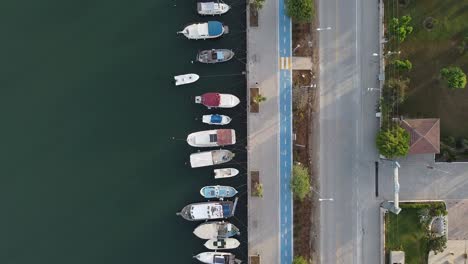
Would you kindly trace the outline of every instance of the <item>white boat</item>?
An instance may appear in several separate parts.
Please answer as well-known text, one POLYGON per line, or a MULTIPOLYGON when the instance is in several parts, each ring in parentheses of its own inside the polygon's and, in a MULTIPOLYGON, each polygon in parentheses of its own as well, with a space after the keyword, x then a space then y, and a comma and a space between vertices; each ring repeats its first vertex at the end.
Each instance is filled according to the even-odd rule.
POLYGON ((214 169, 214 174, 215 174, 214 178, 217 179, 234 177, 234 176, 238 175, 239 172, 240 171, 234 168, 222 168, 220 169, 214 169))
POLYGON ((222 200, 225 198, 229 198, 235 196, 238 192, 234 187, 228 186, 223 186, 218 185, 214 186, 207 186, 203 187, 200 191, 200 194, 205 198, 209 199, 216 198, 222 200))
POLYGON ((195 147, 210 147, 223 146, 232 145, 236 143, 236 137, 235 130, 231 129, 217 129, 215 130, 208 130, 196 132, 192 133, 188 135, 186 140, 189 145, 195 147))
POLYGON ((207 202, 193 203, 186 206, 179 212, 176 214, 181 216, 185 219, 191 221, 198 221, 216 219, 220 219, 232 217, 234 214, 238 199, 237 197, 234 202, 230 201, 219 201, 207 202))
POLYGON ((230 60, 234 57, 234 53, 232 50, 224 49, 212 49, 210 50, 204 50, 200 51, 197 55, 197 61, 204 63, 210 64, 226 62, 230 60))
POLYGON ((208 264, 232 264, 241 263, 241 261, 235 258, 235 255, 231 253, 221 252, 203 252, 193 257, 199 260, 200 262, 208 264))
POLYGON ((240 99, 235 96, 230 94, 212 93, 206 93, 198 97, 197 95, 195 98, 195 103, 200 104, 202 104, 208 108, 208 109, 213 108, 230 108, 234 107, 240 103, 240 99))
POLYGON ((233 238, 228 238, 224 239, 213 239, 206 241, 205 246, 207 248, 211 250, 215 250, 232 249, 239 247, 240 243, 237 239, 233 238))
POLYGON ((190 155, 190 159, 191 167, 193 168, 209 166, 216 165, 228 162, 234 158, 235 154, 228 150, 221 149, 219 150, 215 150, 202 152, 194 153, 190 155))
POLYGON ((240 234, 240 230, 234 225, 228 222, 207 222, 199 225, 193 232, 196 236, 202 239, 211 239, 228 238, 240 234))
POLYGON ((224 3, 214 2, 198 2, 197 5, 197 10, 198 14, 203 15, 221 15, 226 13, 230 10, 230 6, 224 3))
POLYGON ((191 24, 187 26, 181 31, 177 32, 178 34, 182 34, 189 39, 196 39, 194 40, 203 39, 209 39, 216 38, 228 33, 228 27, 224 25, 218 21, 207 21, 209 22, 197 23, 191 24))
POLYGON ((192 83, 196 82, 200 77, 196 74, 190 73, 191 74, 187 74, 174 76, 175 84, 177 86, 192 83))
POLYGON ((202 122, 207 124, 214 125, 225 125, 230 123, 232 119, 229 116, 216 114, 212 114, 210 115, 203 115, 202 118, 202 122))

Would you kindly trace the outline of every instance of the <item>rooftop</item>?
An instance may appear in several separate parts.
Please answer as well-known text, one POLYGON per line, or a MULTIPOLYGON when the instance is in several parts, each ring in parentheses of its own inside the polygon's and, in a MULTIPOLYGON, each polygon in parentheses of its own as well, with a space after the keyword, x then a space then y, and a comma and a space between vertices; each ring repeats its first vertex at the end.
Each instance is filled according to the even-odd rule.
POLYGON ((400 124, 410 135, 410 143, 409 154, 440 153, 440 119, 403 119, 400 124))

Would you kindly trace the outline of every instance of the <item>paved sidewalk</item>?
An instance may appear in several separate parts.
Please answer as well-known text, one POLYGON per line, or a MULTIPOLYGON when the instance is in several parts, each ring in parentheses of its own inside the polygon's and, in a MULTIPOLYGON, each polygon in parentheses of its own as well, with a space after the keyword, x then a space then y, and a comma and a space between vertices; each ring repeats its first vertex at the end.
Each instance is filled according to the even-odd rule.
POLYGON ((292 69, 295 70, 311 70, 312 66, 312 61, 311 57, 292 57, 292 69))
POLYGON ((248 180, 249 199, 248 204, 248 255, 260 255, 261 263, 275 264, 280 262, 280 224, 279 169, 278 165, 279 161, 279 108, 278 69, 279 65, 277 45, 278 41, 277 29, 278 21, 278 1, 266 1, 264 6, 259 12, 259 27, 254 28, 250 27, 247 20, 247 95, 251 87, 259 87, 260 93, 268 99, 261 103, 259 113, 253 114, 248 113, 248 171, 260 171, 260 181, 263 185, 263 198, 250 197, 250 176, 248 180))

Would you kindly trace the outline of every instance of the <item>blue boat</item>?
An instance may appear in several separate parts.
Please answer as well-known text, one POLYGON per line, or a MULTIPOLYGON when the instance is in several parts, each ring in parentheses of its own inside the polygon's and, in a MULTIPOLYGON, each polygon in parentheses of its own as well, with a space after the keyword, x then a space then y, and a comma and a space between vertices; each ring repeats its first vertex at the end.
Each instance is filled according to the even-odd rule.
POLYGON ((182 31, 177 32, 178 34, 182 34, 189 39, 207 39, 216 38, 228 33, 229 30, 227 26, 223 25, 220 21, 209 21, 202 23, 197 23, 186 26, 182 31))
POLYGON ((220 199, 229 198, 234 196, 238 193, 236 189, 232 187, 228 186, 223 186, 217 185, 215 186, 207 186, 203 187, 200 191, 200 194, 204 197, 209 199, 212 198, 216 198, 220 199))
POLYGON ((214 125, 225 125, 230 123, 231 122, 231 118, 229 116, 216 114, 213 114, 209 115, 203 115, 202 118, 202 122, 207 124, 214 125))

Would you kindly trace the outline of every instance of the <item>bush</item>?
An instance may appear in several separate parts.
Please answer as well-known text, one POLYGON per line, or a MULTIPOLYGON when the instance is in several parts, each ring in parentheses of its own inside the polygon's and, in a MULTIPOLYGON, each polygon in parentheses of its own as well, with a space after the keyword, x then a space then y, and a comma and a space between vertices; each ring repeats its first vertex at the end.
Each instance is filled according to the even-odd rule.
POLYGON ((385 82, 382 95, 385 101, 387 102, 393 107, 397 106, 397 104, 399 104, 403 103, 406 98, 406 91, 408 87, 409 81, 409 79, 401 79, 391 78, 385 82))
POLYGON ((303 201, 305 197, 309 194, 310 190, 310 181, 309 174, 307 168, 301 165, 294 165, 293 168, 293 173, 291 181, 291 187, 294 197, 295 198, 301 201, 303 201))
POLYGON ((465 88, 467 81, 466 75, 459 67, 455 67, 454 66, 450 67, 447 67, 442 69, 440 73, 441 73, 442 78, 446 81, 450 89, 451 88, 465 88))
POLYGON ((404 16, 400 19, 396 18, 392 18, 392 19, 389 24, 389 29, 390 37, 392 37, 396 38, 399 43, 401 43, 406 39, 407 35, 413 32, 413 27, 409 25, 412 19, 410 16, 404 16))
POLYGON ((431 235, 427 235, 429 236, 428 241, 428 249, 429 251, 433 251, 435 255, 444 251, 447 247, 446 242, 447 244, 447 240, 446 236, 436 237, 435 237, 431 235))
POLYGON ((394 63, 395 67, 400 71, 410 71, 412 68, 412 63, 407 59, 405 60, 395 60, 394 63))
POLYGON ((253 0, 251 3, 252 6, 257 10, 261 9, 264 6, 265 0, 253 0))
POLYGON ((410 137, 408 132, 399 126, 395 126, 397 127, 381 130, 378 134, 376 140, 376 144, 378 149, 381 154, 390 159, 398 157, 406 156, 409 150, 409 145, 410 137))
POLYGON ((304 257, 300 256, 295 256, 297 257, 294 257, 292 264, 308 264, 308 263, 304 257))
POLYGON ((254 196, 261 197, 263 197, 263 184, 259 183, 255 183, 254 190, 254 196))
POLYGON ((294 21, 295 22, 307 22, 311 21, 314 15, 314 1, 312 0, 286 0, 286 7, 288 16, 290 16, 294 21))

